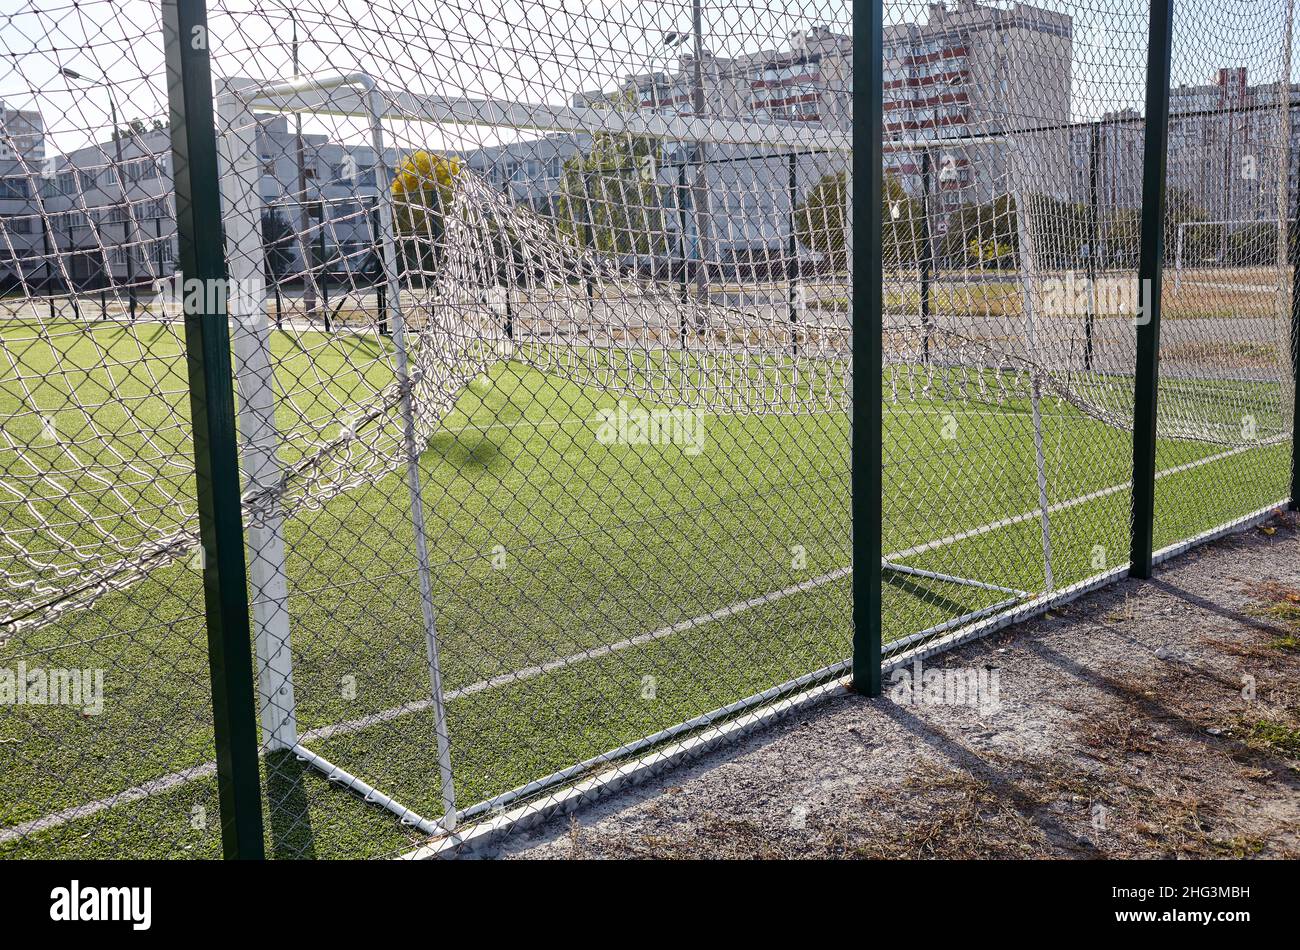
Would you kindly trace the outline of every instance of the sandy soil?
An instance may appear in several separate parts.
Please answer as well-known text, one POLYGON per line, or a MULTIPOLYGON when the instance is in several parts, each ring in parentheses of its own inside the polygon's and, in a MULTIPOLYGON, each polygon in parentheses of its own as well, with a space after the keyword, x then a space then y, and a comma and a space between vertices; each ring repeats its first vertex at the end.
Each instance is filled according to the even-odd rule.
POLYGON ((1293 515, 1172 560, 1150 582, 1126 581, 1059 610, 932 660, 925 667, 959 677, 985 672, 983 704, 904 702, 898 684, 886 683, 887 698, 871 701, 846 693, 695 763, 590 808, 554 820, 497 846, 495 855, 508 858, 1135 857, 1298 857, 1300 848, 1300 530, 1293 515))

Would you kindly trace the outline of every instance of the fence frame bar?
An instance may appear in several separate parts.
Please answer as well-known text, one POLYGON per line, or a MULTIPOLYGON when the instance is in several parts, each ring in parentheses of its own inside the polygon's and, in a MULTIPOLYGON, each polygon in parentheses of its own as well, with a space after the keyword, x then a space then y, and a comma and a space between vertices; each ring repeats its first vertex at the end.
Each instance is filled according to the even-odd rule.
POLYGON ((1136 317, 1137 352, 1134 404, 1132 526, 1129 573, 1136 578, 1150 578, 1152 570, 1155 486, 1159 345, 1164 244, 1163 240, 1172 27, 1172 0, 1150 0, 1148 53, 1144 134, 1143 180, 1138 295, 1141 303, 1136 317))
MULTIPOLYGON (((203 579, 223 854, 228 858, 259 859, 265 858, 258 751, 259 733, 252 652, 236 436, 230 328, 222 293, 184 294, 186 352, 194 442, 197 503, 203 559, 203 579)), ((163 0, 162 7, 181 273, 208 286, 225 279, 217 151, 205 0, 163 0)))
MULTIPOLYGON (((1294 220, 1290 225, 1288 233, 1291 253, 1292 279, 1290 352, 1293 383, 1292 445, 1290 474, 1289 505, 1290 510, 1300 510, 1300 190, 1296 190, 1294 220)), ((1296 154, 1297 169, 1300 169, 1300 150, 1292 149, 1296 154)))
POLYGON ((851 206, 852 330, 852 360, 853 364, 851 466, 852 506, 853 604, 852 680, 855 691, 872 697, 882 694, 882 493, 883 255, 882 212, 883 187, 883 0, 853 0, 853 79, 852 164, 848 200, 851 206))

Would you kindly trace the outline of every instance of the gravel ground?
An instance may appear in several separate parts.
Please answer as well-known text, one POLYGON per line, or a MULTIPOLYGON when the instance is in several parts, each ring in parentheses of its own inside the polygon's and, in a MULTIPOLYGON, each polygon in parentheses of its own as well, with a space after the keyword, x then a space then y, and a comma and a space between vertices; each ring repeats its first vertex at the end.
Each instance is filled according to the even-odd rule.
POLYGON ((946 670, 950 679, 984 673, 983 708, 947 693, 947 703, 904 702, 900 684, 886 683, 887 698, 871 701, 846 693, 680 770, 506 841, 494 854, 504 858, 739 858, 1300 857, 1300 528, 1294 515, 1280 515, 1262 527, 1215 543, 1165 564, 1150 583, 1130 580, 928 662, 927 671, 946 670))

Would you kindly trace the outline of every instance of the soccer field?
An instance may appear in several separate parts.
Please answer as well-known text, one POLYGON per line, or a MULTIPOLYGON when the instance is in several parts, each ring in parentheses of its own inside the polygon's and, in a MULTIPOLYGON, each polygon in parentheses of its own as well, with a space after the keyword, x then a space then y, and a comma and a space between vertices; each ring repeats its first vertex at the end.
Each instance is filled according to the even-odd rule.
MULTIPOLYGON (((600 434, 602 410, 618 412, 619 395, 593 391, 502 361, 470 385, 420 458, 456 796, 461 809, 850 656, 849 424, 846 414, 705 415, 694 443, 612 444, 600 434)), ((0 640, 0 663, 104 670, 104 710, 95 716, 61 706, 15 706, 0 721, 0 856, 220 856, 201 577, 194 562, 175 562, 83 609, 0 640)), ((286 523, 296 711, 304 744, 425 817, 438 817, 441 798, 424 631, 403 470, 293 513, 286 523)), ((1041 594, 1047 585, 1031 408, 1027 399, 941 398, 941 390, 896 392, 885 387, 885 560, 950 579, 888 570, 883 620, 888 642, 1041 594)), ((35 433, 49 416, 58 435, 130 458, 142 445, 112 439, 124 412, 161 420, 189 405, 177 324, 7 324, 0 407, 7 434, 0 469, 9 477, 29 466, 13 448, 40 444, 35 433), (83 432, 68 399, 107 403, 93 433, 83 432)), ((1060 589, 1127 561, 1131 436, 1049 398, 1041 406, 1053 587, 1060 589)), ((1157 547, 1184 539, 1277 501, 1286 495, 1288 445, 1233 449, 1207 443, 1162 440, 1158 447, 1157 547)), ((281 857, 357 857, 400 853, 425 837, 282 752, 265 760, 269 851, 281 857)), ((331 416, 358 391, 386 384, 372 338, 287 329, 272 336, 278 372, 323 381, 282 413, 331 416)), ((166 514, 171 496, 192 497, 185 439, 176 439, 177 481, 138 488, 131 505, 166 514)), ((126 537, 139 529, 117 495, 104 492, 87 516, 126 537)), ((9 488, 4 504, 5 529, 36 520, 9 488)))

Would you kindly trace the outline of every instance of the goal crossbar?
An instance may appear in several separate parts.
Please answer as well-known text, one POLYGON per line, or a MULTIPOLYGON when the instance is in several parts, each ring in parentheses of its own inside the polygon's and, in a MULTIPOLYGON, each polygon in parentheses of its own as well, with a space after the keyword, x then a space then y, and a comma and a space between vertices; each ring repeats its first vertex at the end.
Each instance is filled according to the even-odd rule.
MULTIPOLYGON (((217 97, 225 174, 221 175, 230 276, 243 290, 230 303, 236 353, 236 381, 240 389, 242 462, 250 489, 276 483, 282 471, 266 301, 263 243, 259 225, 264 204, 255 183, 259 180, 255 113, 330 115, 362 120, 385 182, 391 160, 386 148, 385 122, 422 122, 449 126, 502 128, 543 133, 618 133, 673 140, 788 149, 848 152, 849 134, 815 124, 663 115, 587 107, 521 103, 497 99, 439 97, 384 88, 363 72, 268 83, 240 77, 224 80, 217 97)), ((426 819, 305 746, 297 730, 282 511, 277 503, 268 503, 249 527, 250 578, 256 591, 254 621, 264 744, 268 750, 287 750, 318 771, 428 833, 451 832, 464 816, 455 799, 435 611, 407 360, 393 201, 381 184, 375 235, 386 292, 385 318, 392 329, 397 375, 402 382, 401 424, 427 652, 443 811, 440 819, 426 819)), ((953 619, 947 626, 961 626, 1024 599, 1025 592, 960 577, 889 564, 884 569, 981 588, 1007 595, 996 603, 953 619)), ((965 141, 955 137, 891 141, 894 150, 951 147, 965 141)))
MULTIPOLYGON (((255 111, 289 114, 310 114, 375 119, 371 96, 376 94, 379 105, 377 119, 470 127, 502 128, 545 133, 588 134, 595 131, 724 145, 757 145, 848 153, 852 147, 850 133, 811 122, 761 121, 740 117, 719 118, 620 111, 610 108, 518 102, 494 97, 445 97, 381 87, 368 73, 357 73, 304 77, 286 82, 264 84, 250 79, 233 79, 229 83, 255 111)), ((999 144, 1008 140, 1008 134, 920 136, 887 140, 883 144, 886 151, 909 151, 974 144, 999 144)))
POLYGON ((806 122, 756 122, 742 118, 726 119, 622 111, 590 107, 517 102, 496 98, 445 97, 382 88, 365 72, 325 77, 309 77, 289 82, 264 85, 236 79, 240 94, 255 110, 372 118, 372 94, 380 104, 378 119, 475 127, 506 128, 538 132, 578 133, 609 132, 674 140, 737 145, 761 145, 848 152, 851 146, 850 134, 806 122))

